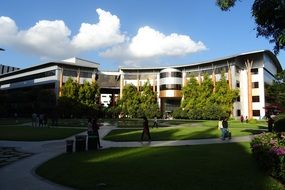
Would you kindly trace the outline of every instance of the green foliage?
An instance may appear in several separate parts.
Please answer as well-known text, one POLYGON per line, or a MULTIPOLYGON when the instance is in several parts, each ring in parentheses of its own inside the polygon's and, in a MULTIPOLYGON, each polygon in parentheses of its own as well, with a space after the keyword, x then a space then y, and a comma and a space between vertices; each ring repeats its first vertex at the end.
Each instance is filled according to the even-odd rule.
POLYGON ((118 101, 119 106, 124 114, 131 118, 136 118, 140 117, 145 116, 149 118, 153 118, 153 117, 158 115, 158 107, 155 93, 153 92, 149 82, 148 80, 142 87, 140 92, 137 89, 137 87, 131 84, 125 86, 123 90, 123 94, 122 98, 118 101))
POLYGON ((78 96, 79 84, 70 77, 69 77, 65 84, 63 85, 62 90, 62 96, 70 97, 70 98, 74 99, 78 98, 78 96))
POLYGON ((99 90, 99 86, 95 83, 91 83, 91 84, 87 81, 86 81, 81 85, 80 85, 75 81, 71 78, 69 78, 63 86, 62 92, 62 96, 58 98, 58 103, 57 107, 58 111, 61 116, 66 118, 87 116, 87 117, 97 115, 99 114, 99 109, 98 100, 100 95, 99 90))
MULTIPOLYGON (((268 39, 270 43, 275 43, 274 49, 274 53, 278 54, 280 50, 285 48, 285 26, 284 22, 285 18, 285 0, 255 0, 252 6, 252 15, 254 18, 257 26, 256 28, 257 32, 257 36, 262 36, 268 39)), ((224 11, 228 10, 235 5, 236 0, 216 0, 216 4, 224 11)))
POLYGON ((184 86, 182 90, 184 97, 181 104, 181 109, 175 113, 176 118, 184 118, 187 114, 187 118, 194 119, 217 119, 221 117, 229 116, 231 112, 234 100, 237 98, 239 93, 238 90, 231 90, 228 85, 225 75, 223 70, 220 80, 216 84, 215 93, 214 90, 214 86, 212 81, 206 72, 203 77, 204 79, 200 86, 198 82, 194 76, 190 76, 190 80, 188 82, 186 86, 184 86), (179 113, 184 115, 182 116, 178 116, 179 113))
POLYGON ((222 9, 220 10, 227 11, 232 7, 235 5, 236 0, 216 0, 216 4, 222 9))
POLYGON ((274 125, 273 130, 276 132, 285 132, 285 115, 281 115, 275 118, 274 119, 274 125))
POLYGON ((276 80, 274 80, 272 85, 268 87, 266 91, 267 95, 270 99, 271 103, 281 106, 281 108, 285 109, 285 70, 284 70, 276 75, 276 80))

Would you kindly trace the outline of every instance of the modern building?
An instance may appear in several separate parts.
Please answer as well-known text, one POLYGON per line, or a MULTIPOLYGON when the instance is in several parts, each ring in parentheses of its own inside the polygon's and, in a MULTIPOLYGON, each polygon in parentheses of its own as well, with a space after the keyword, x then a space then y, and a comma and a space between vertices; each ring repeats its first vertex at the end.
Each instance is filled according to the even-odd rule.
POLYGON ((83 84, 84 80, 91 82, 92 80, 96 81, 96 76, 98 72, 98 68, 99 64, 94 62, 89 61, 77 58, 72 58, 67 60, 52 62, 41 64, 27 68, 18 70, 1 75, 0 76, 0 90, 10 91, 13 90, 24 90, 29 88, 38 87, 44 89, 49 89, 54 90, 56 95, 60 97, 62 86, 67 80, 70 77, 77 81, 78 83, 83 84))
POLYGON ((21 69, 20 68, 14 67, 9 66, 0 64, 0 75, 11 72, 17 70, 21 69))
POLYGON ((171 112, 179 107, 182 97, 181 88, 185 86, 191 75, 195 76, 199 82, 203 82, 203 74, 207 72, 212 78, 213 82, 219 81, 223 69, 225 72, 230 88, 239 88, 240 96, 234 104, 233 113, 233 117, 239 117, 240 115, 257 118, 262 118, 265 114, 264 108, 267 104, 267 98, 265 94, 266 87, 271 84, 276 73, 281 71, 282 68, 277 58, 271 51, 264 50, 249 52, 208 61, 191 64, 170 66, 166 67, 150 67, 146 68, 122 67, 116 72, 107 72, 99 71, 99 65, 98 63, 77 58, 73 58, 61 61, 50 62, 19 70, 15 69, 11 72, 0 75, 0 90, 5 91, 12 91, 32 88, 36 86, 45 89, 49 89, 53 90, 57 96, 61 95, 62 86, 70 76, 79 83, 83 84, 84 80, 91 81, 97 81, 101 89, 101 104, 106 107, 114 105, 119 96, 122 96, 122 91, 125 85, 129 84, 133 84, 139 89, 145 82, 149 81, 154 91, 157 95, 157 102, 162 112, 171 112))
POLYGON ((265 110, 264 108, 267 104, 267 98, 265 94, 266 86, 271 84, 276 73, 281 71, 282 68, 278 60, 274 54, 267 50, 261 50, 259 51, 249 52, 222 58, 209 61, 192 64, 163 67, 136 68, 124 67, 120 68, 120 96, 125 85, 130 84, 136 85, 138 89, 147 81, 149 81, 157 95, 158 104, 162 112, 171 112, 179 107, 182 97, 181 88, 185 86, 191 75, 195 76, 199 82, 203 81, 203 73, 208 73, 211 77, 214 83, 220 79, 222 70, 224 70, 229 86, 233 89, 238 88, 240 92, 240 96, 234 104, 232 114, 233 112, 233 117, 245 116, 258 119, 265 116, 265 110))

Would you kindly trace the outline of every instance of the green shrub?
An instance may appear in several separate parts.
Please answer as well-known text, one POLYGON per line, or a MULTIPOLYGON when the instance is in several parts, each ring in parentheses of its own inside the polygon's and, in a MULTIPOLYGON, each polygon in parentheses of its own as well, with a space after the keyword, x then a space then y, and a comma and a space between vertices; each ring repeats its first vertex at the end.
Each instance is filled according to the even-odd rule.
POLYGON ((285 116, 283 115, 279 116, 278 115, 275 119, 274 117, 275 122, 274 120, 274 125, 273 130, 276 132, 285 132, 285 116))
POLYGON ((250 119, 249 122, 251 124, 257 124, 257 120, 255 119, 250 119))

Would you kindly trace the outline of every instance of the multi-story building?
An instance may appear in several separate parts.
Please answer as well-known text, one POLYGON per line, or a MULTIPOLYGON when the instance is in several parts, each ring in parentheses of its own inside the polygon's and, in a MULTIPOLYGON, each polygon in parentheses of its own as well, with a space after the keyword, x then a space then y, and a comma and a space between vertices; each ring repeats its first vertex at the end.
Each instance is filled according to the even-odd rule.
POLYGON ((125 85, 130 84, 136 85, 138 89, 147 81, 149 81, 157 95, 158 104, 162 112, 171 112, 179 107, 182 97, 181 88, 185 86, 190 75, 194 75, 200 83, 203 79, 203 73, 208 73, 214 82, 220 79, 222 70, 224 70, 228 81, 229 86, 233 89, 238 88, 240 92, 240 96, 234 104, 232 114, 233 112, 233 117, 238 117, 241 115, 258 119, 265 116, 265 107, 267 103, 267 99, 265 93, 266 86, 271 84, 274 78, 274 75, 282 70, 282 68, 278 60, 274 54, 267 50, 260 50, 262 51, 249 52, 223 58, 209 61, 192 64, 163 67, 135 68, 124 67, 120 68, 120 95, 122 95, 122 90, 125 85))
POLYGON ((171 112, 179 107, 182 97, 181 88, 185 86, 190 75, 194 75, 201 82, 203 79, 203 73, 208 73, 212 78, 213 82, 220 80, 222 70, 224 69, 230 88, 239 88, 240 96, 234 104, 232 113, 234 117, 239 117, 240 115, 257 118, 262 118, 265 114, 265 107, 267 103, 267 98, 265 94, 266 86, 271 84, 276 73, 282 70, 280 63, 274 54, 266 49, 261 51, 249 52, 213 60, 191 64, 170 66, 166 67, 157 67, 139 68, 121 67, 118 72, 103 72, 98 70, 99 64, 97 63, 77 58, 73 58, 61 61, 50 62, 14 71, 0 75, 0 90, 5 91, 19 91, 37 86, 44 89, 52 89, 58 97, 61 95, 62 86, 69 76, 81 84, 86 80, 90 82, 97 80, 101 89, 101 104, 105 106, 112 106, 118 97, 122 95, 122 91, 125 85, 130 84, 136 85, 138 89, 148 80, 157 95, 157 102, 162 112, 171 112))
POLYGON ((20 68, 9 66, 0 64, 0 75, 11 72, 17 70, 21 69, 20 68))
POLYGON ((30 88, 32 88, 36 86, 43 89, 52 89, 58 97, 61 93, 62 86, 66 81, 70 77, 77 81, 78 83, 83 84, 84 80, 86 80, 90 82, 95 79, 98 72, 98 68, 99 64, 94 62, 89 61, 77 58, 72 58, 67 60, 52 62, 41 64, 27 68, 18 70, 1 75, 0 76, 0 90, 10 91, 13 90, 20 90, 30 88))

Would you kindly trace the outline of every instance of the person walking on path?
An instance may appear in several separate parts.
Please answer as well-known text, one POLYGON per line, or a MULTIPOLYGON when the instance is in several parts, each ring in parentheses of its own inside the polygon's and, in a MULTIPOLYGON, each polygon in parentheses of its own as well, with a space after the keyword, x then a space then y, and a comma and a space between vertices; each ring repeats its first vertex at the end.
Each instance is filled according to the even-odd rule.
POLYGON ((228 122, 226 117, 225 117, 222 122, 222 127, 223 125, 222 132, 222 140, 226 140, 225 139, 227 136, 230 140, 231 139, 231 135, 228 129, 228 122))
POLYGON ((32 115, 32 127, 37 127, 37 114, 34 112, 32 115))
POLYGON ((148 121, 146 117, 144 115, 143 120, 144 120, 143 123, 143 131, 141 137, 141 141, 143 141, 144 137, 144 135, 147 135, 148 139, 148 141, 151 141, 151 138, 149 130, 148 121))
POLYGON ((242 123, 244 122, 244 118, 242 114, 240 117, 241 124, 242 123))
POLYGON ((156 115, 154 118, 153 129, 154 127, 158 128, 158 121, 156 115))
POLYGON ((99 148, 103 148, 102 147, 100 143, 99 131, 98 131, 100 127, 97 121, 97 118, 95 117, 92 122, 92 127, 93 135, 97 136, 97 143, 99 148))

